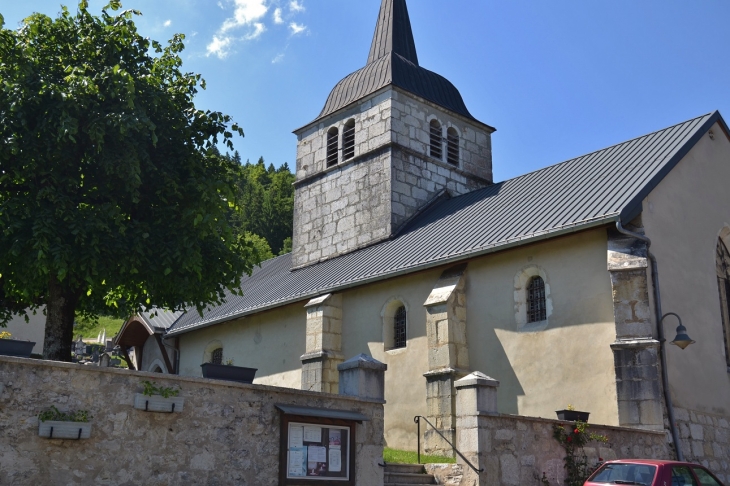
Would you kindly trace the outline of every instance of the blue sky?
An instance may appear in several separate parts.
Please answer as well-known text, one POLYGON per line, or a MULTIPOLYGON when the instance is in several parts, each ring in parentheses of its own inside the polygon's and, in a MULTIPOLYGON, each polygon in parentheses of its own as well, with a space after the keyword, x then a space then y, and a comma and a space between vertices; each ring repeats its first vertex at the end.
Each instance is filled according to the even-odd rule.
MULTIPOLYGON (((421 65, 448 78, 459 88, 473 116, 499 129, 493 136, 495 180, 502 180, 645 134, 717 109, 730 119, 730 50, 728 46, 730 23, 730 2, 726 0, 549 0, 410 0, 408 4, 421 65)), ((163 42, 176 32, 187 34, 184 69, 203 74, 209 88, 198 96, 198 107, 228 112, 243 126, 247 137, 235 141, 243 158, 255 161, 260 156, 277 166, 286 161, 294 167, 297 140, 291 131, 316 118, 336 81, 365 64, 379 6, 380 0, 123 0, 124 7, 143 11, 137 23, 143 34, 163 42)), ((10 28, 35 10, 55 17, 62 2, 49 0, 0 1, 0 10, 10 28)), ((91 9, 98 13, 104 1, 91 0, 91 9)))

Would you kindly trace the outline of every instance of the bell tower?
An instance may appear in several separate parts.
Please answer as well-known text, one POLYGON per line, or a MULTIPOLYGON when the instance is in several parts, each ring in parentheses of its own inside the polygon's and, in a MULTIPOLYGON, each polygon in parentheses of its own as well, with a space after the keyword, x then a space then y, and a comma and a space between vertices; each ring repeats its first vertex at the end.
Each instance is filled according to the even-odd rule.
POLYGON ((495 129, 475 119, 469 112, 458 90, 445 78, 420 66, 405 0, 382 0, 374 35, 365 67, 347 76, 334 87, 317 119, 294 132, 298 139, 296 170, 292 268, 298 268, 325 260, 392 238, 418 213, 440 198, 464 194, 492 183, 491 134, 495 129))

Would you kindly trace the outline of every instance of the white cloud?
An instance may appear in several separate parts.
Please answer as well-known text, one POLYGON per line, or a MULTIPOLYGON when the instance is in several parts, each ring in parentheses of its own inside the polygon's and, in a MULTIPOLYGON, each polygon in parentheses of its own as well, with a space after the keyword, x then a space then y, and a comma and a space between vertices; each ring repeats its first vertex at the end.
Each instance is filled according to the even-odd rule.
POLYGON ((297 0, 291 0, 289 3, 289 9, 293 12, 301 12, 305 10, 305 8, 302 3, 301 3, 297 0))
POLYGON ((163 27, 170 27, 172 23, 172 21, 170 20, 166 20, 163 25, 165 26, 163 27))
POLYGON ((225 8, 222 2, 220 1, 218 1, 217 4, 217 6, 223 10, 225 10, 225 8))
POLYGON ((292 22, 288 25, 292 33, 292 35, 296 35, 301 33, 307 30, 306 26, 302 24, 297 24, 296 22, 292 22))
POLYGON ((221 27, 221 32, 225 33, 230 30, 239 27, 247 26, 253 24, 258 29, 255 23, 263 17, 267 13, 268 8, 265 4, 264 0, 234 0, 235 3, 234 16, 226 20, 221 27))
POLYGON ((207 52, 206 56, 214 55, 221 59, 225 59, 228 55, 230 51, 230 46, 234 38, 228 36, 220 37, 216 35, 211 42, 207 47, 207 52))
POLYGON ((271 61, 273 65, 281 62, 284 59, 285 55, 284 53, 280 53, 271 61))
POLYGON ((266 31, 266 26, 262 23, 258 23, 258 22, 253 24, 254 30, 254 31, 244 36, 244 39, 248 40, 252 40, 257 38, 266 31))
POLYGON ((284 21, 282 17, 282 9, 280 8, 276 8, 273 15, 274 21, 277 24, 282 24, 284 21))

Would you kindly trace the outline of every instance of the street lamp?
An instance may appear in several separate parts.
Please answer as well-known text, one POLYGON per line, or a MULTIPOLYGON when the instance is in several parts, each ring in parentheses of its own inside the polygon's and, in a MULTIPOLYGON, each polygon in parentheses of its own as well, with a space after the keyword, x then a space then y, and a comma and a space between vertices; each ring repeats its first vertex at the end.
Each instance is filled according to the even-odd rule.
POLYGON ((661 318, 660 325, 662 325, 665 318, 669 316, 674 316, 679 320, 679 325, 676 330, 677 334, 675 338, 671 343, 677 346, 682 349, 684 349, 691 344, 697 342, 693 340, 687 335, 687 330, 683 325, 680 317, 675 313, 671 312, 667 313, 661 318))

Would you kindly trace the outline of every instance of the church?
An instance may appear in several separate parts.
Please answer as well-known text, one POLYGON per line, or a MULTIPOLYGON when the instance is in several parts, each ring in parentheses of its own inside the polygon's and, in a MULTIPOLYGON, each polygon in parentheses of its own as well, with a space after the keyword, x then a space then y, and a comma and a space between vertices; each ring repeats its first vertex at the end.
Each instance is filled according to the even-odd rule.
POLYGON ((336 83, 317 118, 296 130, 297 142, 293 252, 265 262, 242 282, 243 295, 229 295, 225 303, 203 312, 138 316, 126 323, 117 342, 134 350, 142 369, 200 376, 203 362, 227 362, 258 369, 254 383, 338 393, 338 364, 363 352, 386 364, 385 436, 388 447, 413 450, 416 443, 415 415, 425 416, 447 437, 453 437, 455 420, 455 381, 476 370, 499 381, 499 413, 549 418, 568 405, 589 412, 591 423, 665 431, 687 459, 717 461, 716 471, 726 474, 730 446, 718 437, 698 437, 695 425, 730 422, 730 175, 730 131, 718 111, 506 181, 493 181, 491 139, 496 129, 471 115, 457 88, 445 78, 420 66, 405 0, 383 0, 365 66, 336 83))

